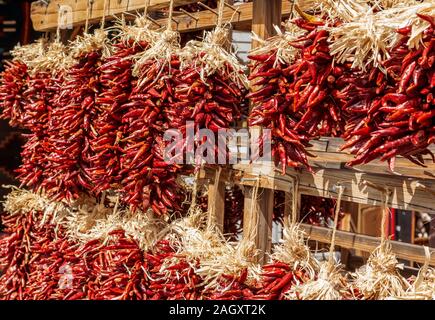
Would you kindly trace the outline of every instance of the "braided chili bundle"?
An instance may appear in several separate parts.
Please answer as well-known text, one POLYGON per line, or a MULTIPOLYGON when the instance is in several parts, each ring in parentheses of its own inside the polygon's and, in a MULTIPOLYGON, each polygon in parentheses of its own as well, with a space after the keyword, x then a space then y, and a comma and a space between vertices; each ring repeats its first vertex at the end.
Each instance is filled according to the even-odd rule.
MULTIPOLYGON (((50 66, 58 63, 52 61, 44 62, 41 58, 46 52, 47 44, 44 38, 28 45, 15 47, 11 52, 13 59, 12 61, 5 61, 5 69, 0 76, 0 119, 4 119, 9 120, 9 124, 14 127, 27 127, 33 131, 43 123, 44 119, 41 119, 46 112, 45 105, 39 101, 45 96, 45 88, 51 86, 47 83, 51 77, 46 71, 51 71, 50 66), (35 98, 29 101, 30 96, 35 98), (44 64, 41 68, 41 63, 44 64), (48 65, 50 67, 43 67, 48 65)), ((50 50, 58 44, 49 46, 50 50)))
MULTIPOLYGON (((144 211, 152 207, 155 213, 160 215, 168 213, 168 209, 177 209, 180 197, 179 189, 176 179, 176 173, 179 168, 175 165, 170 165, 165 162, 165 143, 162 137, 165 126, 162 115, 162 104, 168 103, 172 100, 167 89, 169 80, 160 79, 160 83, 147 90, 140 87, 134 88, 128 104, 129 111, 123 116, 122 120, 125 125, 124 154, 121 160, 121 174, 128 173, 122 181, 122 187, 123 200, 134 209, 139 208, 144 211), (150 93, 137 93, 146 91, 150 93)), ((148 70, 149 80, 148 85, 153 82, 158 70, 158 65, 148 70)), ((174 66, 176 66, 176 60, 174 60, 174 66)))
POLYGON ((53 239, 53 233, 50 226, 46 224, 40 224, 44 216, 43 212, 30 212, 28 213, 18 213, 2 217, 2 224, 6 227, 5 231, 10 235, 1 239, 2 255, 0 259, 0 265, 4 268, 4 272, 0 277, 0 299, 5 300, 23 300, 26 296, 26 288, 29 278, 30 270, 37 255, 35 255, 35 245, 41 247, 50 243, 53 239))
POLYGON ((237 241, 243 227, 244 199, 244 195, 243 192, 239 186, 235 185, 230 188, 226 188, 225 197, 225 211, 223 231, 229 241, 237 241))
MULTIPOLYGON (((172 128, 179 130, 183 135, 185 141, 180 149, 184 151, 190 144, 187 138, 188 122, 193 122, 193 130, 197 135, 201 129, 211 130, 215 135, 215 141, 218 141, 217 135, 218 131, 231 128, 235 121, 239 120, 245 105, 245 97, 248 85, 243 66, 239 62, 234 54, 230 51, 225 49, 228 39, 228 30, 218 26, 213 31, 207 32, 204 41, 189 41, 180 54, 183 69, 177 78, 178 83, 174 91, 176 102, 164 111, 172 128)), ((220 150, 215 142, 215 154, 206 156, 214 158, 219 153, 228 155, 227 150, 220 150)), ((205 142, 206 138, 196 142, 198 146, 205 142)), ((194 162, 198 165, 202 159, 197 158, 194 162)), ((176 154, 174 158, 183 158, 181 154, 176 154)))
POLYGON ((249 57, 252 61, 250 79, 252 83, 253 90, 248 96, 255 105, 249 119, 249 126, 260 126, 272 130, 272 154, 277 162, 281 162, 283 175, 287 166, 296 168, 305 167, 310 170, 307 157, 308 153, 305 148, 309 146, 309 140, 320 135, 337 136, 341 133, 343 125, 341 112, 330 94, 333 88, 335 79, 332 57, 329 52, 327 31, 319 28, 324 25, 324 21, 307 21, 301 18, 292 22, 307 32, 300 36, 294 36, 283 34, 271 39, 270 45, 256 52, 252 52, 249 57), (280 55, 284 48, 288 51, 292 51, 291 58, 283 59, 280 55), (274 48, 276 40, 281 49, 274 48), (296 60, 291 62, 292 55, 296 55, 296 60))
POLYGON ((99 78, 100 74, 99 68, 102 58, 102 51, 106 35, 103 31, 99 30, 93 35, 86 34, 84 39, 79 39, 77 43, 76 64, 71 68, 56 102, 56 106, 53 110, 48 132, 49 136, 50 150, 47 177, 44 183, 44 188, 55 200, 60 199, 72 200, 78 198, 80 192, 93 190, 93 186, 91 174, 93 169, 92 158, 95 154, 91 148, 90 141, 95 138, 96 134, 93 121, 101 111, 95 100, 101 91, 99 78))
POLYGON ((21 153, 22 163, 17 171, 21 184, 32 188, 36 190, 44 186, 44 180, 51 175, 47 160, 50 153, 50 148, 48 131, 50 130, 49 123, 53 109, 59 96, 60 90, 64 80, 64 72, 71 62, 71 60, 67 55, 65 46, 56 41, 47 46, 47 50, 45 50, 32 61, 32 67, 29 71, 28 89, 23 92, 23 98, 26 102, 22 119, 22 125, 31 132, 26 136, 27 140, 21 153))
MULTIPOLYGON (((369 102, 361 102, 368 105, 365 109, 369 115, 359 116, 360 122, 357 126, 350 125, 347 129, 346 136, 347 142, 341 149, 351 148, 350 152, 357 156, 347 164, 352 166, 367 163, 376 159, 383 161, 388 161, 390 169, 394 171, 394 161, 397 156, 402 156, 419 165, 425 166, 423 156, 428 154, 435 160, 433 154, 426 148, 435 141, 434 134, 434 124, 435 114, 433 93, 435 74, 434 60, 435 52, 434 42, 435 43, 433 18, 418 13, 420 18, 428 21, 432 24, 422 34, 422 44, 419 49, 409 49, 407 43, 412 28, 403 28, 396 31, 403 35, 398 44, 391 50, 390 58, 382 62, 382 67, 387 71, 385 76, 381 71, 374 69, 370 72, 368 79, 369 81, 376 77, 376 84, 385 89, 381 91, 380 97, 369 102)), ((351 115, 355 117, 356 112, 351 111, 351 115)))
POLYGON ((123 151, 120 147, 121 141, 123 137, 123 130, 121 120, 126 111, 121 107, 126 104, 135 82, 132 72, 133 56, 142 51, 148 46, 146 42, 136 43, 131 39, 122 41, 114 45, 115 51, 112 56, 105 58, 99 69, 101 75, 99 79, 101 88, 101 93, 96 99, 96 104, 101 108, 101 112, 94 121, 95 137, 90 142, 90 147, 95 153, 91 160, 93 165, 90 171, 90 176, 95 187, 93 191, 98 194, 109 189, 113 186, 117 189, 122 178, 119 173, 120 169, 120 161, 123 151))
POLYGON ((133 210, 138 209, 145 211, 151 207, 157 215, 164 215, 171 211, 179 209, 178 203, 181 203, 181 191, 176 181, 178 166, 165 163, 165 143, 162 137, 168 126, 163 115, 163 110, 173 103, 173 95, 174 79, 179 71, 180 63, 175 51, 178 46, 178 34, 171 31, 167 31, 162 34, 162 38, 151 48, 142 55, 137 63, 135 71, 138 75, 138 81, 133 89, 128 102, 121 107, 126 109, 126 113, 121 117, 124 130, 124 137, 122 143, 124 154, 121 160, 121 169, 120 173, 123 177, 121 190, 122 200, 130 206, 133 210))
POLYGON ((32 262, 29 267, 29 271, 25 294, 26 299, 31 300, 78 300, 86 297, 86 285, 89 280, 89 274, 87 270, 86 263, 82 257, 77 254, 78 245, 65 237, 64 230, 55 231, 55 225, 49 225, 50 230, 45 230, 46 234, 41 234, 40 237, 46 237, 51 233, 55 233, 44 242, 37 240, 32 243, 32 262))

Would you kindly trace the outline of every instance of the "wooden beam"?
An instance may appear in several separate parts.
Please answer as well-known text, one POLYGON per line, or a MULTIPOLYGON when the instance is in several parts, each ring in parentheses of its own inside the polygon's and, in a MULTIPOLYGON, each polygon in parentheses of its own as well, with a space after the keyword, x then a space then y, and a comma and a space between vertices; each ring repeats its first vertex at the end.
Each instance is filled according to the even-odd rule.
MULTIPOLYGON (((79 25, 84 25, 87 17, 87 7, 89 0, 50 0, 48 6, 41 2, 37 1, 32 2, 31 7, 31 17, 33 22, 33 26, 36 31, 46 31, 56 29, 58 21, 58 13, 61 6, 69 9, 72 13, 71 21, 74 26, 79 25)), ((108 20, 113 19, 113 16, 128 12, 133 13, 144 8, 145 0, 113 0, 107 2, 106 15, 108 20)), ((103 13, 104 0, 94 0, 90 10, 90 23, 97 23, 101 20, 103 13)), ((149 11, 154 11, 169 7, 170 0, 150 0, 149 11)), ((198 2, 197 0, 174 0, 175 7, 198 2)))
MULTIPOLYGON (((345 163, 355 158, 346 151, 340 151, 341 147, 344 143, 343 139, 339 138, 321 137, 322 138, 310 142, 313 146, 307 149, 317 157, 310 157, 309 160, 310 164, 317 167, 337 169, 346 168, 345 163)), ((428 179, 435 179, 435 164, 429 156, 425 156, 426 167, 419 166, 412 163, 408 160, 402 157, 397 157, 396 162, 394 175, 417 178, 428 179)), ((376 160, 367 164, 354 167, 353 170, 361 172, 379 173, 385 175, 391 175, 391 173, 386 162, 376 160)), ((429 149, 433 152, 435 152, 435 146, 430 146, 429 149)))
MULTIPOLYGON (((366 252, 372 252, 380 243, 380 238, 370 236, 355 234, 348 232, 337 230, 335 244, 342 247, 359 250, 366 252)), ((425 263, 425 254, 423 246, 394 241, 391 241, 393 253, 399 258, 400 258, 421 263, 425 263)), ((331 241, 332 229, 304 224, 300 225, 310 240, 318 241, 324 243, 330 243, 331 241)), ((435 266, 435 254, 432 252, 430 263, 431 265, 435 266)))
MULTIPOLYGON (((174 18, 178 23, 173 22, 173 29, 177 28, 181 32, 188 32, 214 28, 216 24, 216 15, 209 11, 205 10, 188 15, 184 14, 177 14, 174 18)), ((55 0, 47 7, 41 3, 36 2, 32 3, 32 19, 35 30, 40 31, 46 31, 55 29, 57 25, 57 9, 51 4, 61 2, 61 0, 55 0)), ((253 3, 249 2, 236 5, 233 6, 239 10, 236 12, 227 6, 224 10, 224 15, 223 20, 233 25, 235 29, 239 29, 251 31, 252 21, 253 3)), ((84 25, 86 18, 86 0, 66 0, 65 3, 69 3, 73 2, 73 26, 84 25)), ((111 16, 107 17, 108 21, 126 11, 126 0, 121 1, 125 9, 118 7, 117 1, 112 1, 110 12, 111 16)), ((102 9, 98 6, 94 5, 92 13, 91 23, 99 23, 102 16, 102 9)), ((138 10, 142 10, 144 1, 130 0, 129 8, 128 12, 133 13, 138 10)), ((282 19, 289 17, 291 10, 291 3, 288 1, 282 1, 282 19)), ((151 6, 150 11, 158 10, 168 6, 169 1, 157 0, 151 1, 151 3, 160 3, 159 5, 151 6), (162 3, 166 3, 165 7, 162 3)), ((162 26, 166 25, 166 19, 158 19, 157 22, 162 26)), ((183 3, 193 3, 198 1, 186 1, 183 3)), ((129 15, 126 15, 126 19, 129 19, 129 15)), ((157 28, 156 24, 151 27, 157 28)), ((176 2, 181 4, 181 1, 176 2)))
POLYGON ((220 178, 218 182, 214 179, 209 182, 208 189, 208 208, 214 208, 214 213, 216 226, 222 231, 224 227, 225 207, 225 184, 220 178))
MULTIPOLYGON (((274 202, 274 190, 259 188, 257 197, 253 198, 254 188, 245 188, 245 193, 243 227, 243 235, 244 239, 249 239, 250 235, 255 234, 255 244, 260 254, 258 258, 258 262, 264 264, 267 260, 267 253, 270 252, 272 244, 272 226, 274 202)), ((274 30, 273 26, 280 23, 282 18, 281 9, 281 0, 254 0, 252 6, 251 17, 253 25, 252 29, 260 38, 266 38, 274 34, 274 30)), ((251 139, 257 139, 261 133, 260 128, 251 128, 251 139)), ((255 48, 259 43, 253 42, 251 47, 255 48)), ((259 183, 257 176, 255 183, 259 183)))
POLYGON ((268 254, 270 252, 272 244, 272 218, 274 202, 273 195, 273 190, 267 189, 259 189, 257 198, 255 200, 253 196, 254 187, 246 187, 245 190, 243 227, 243 236, 246 240, 254 229, 255 231, 255 245, 259 252, 259 256, 256 258, 258 263, 263 264, 267 262, 268 258, 267 252, 268 254), (259 222, 256 224, 253 222, 259 222))
MULTIPOLYGON (((254 0, 253 3, 252 26, 252 31, 256 34, 262 39, 266 39, 272 36, 276 33, 274 28, 274 24, 280 26, 282 17, 282 0, 254 0)), ((253 46, 254 48, 258 46, 257 42, 253 41, 253 46)))

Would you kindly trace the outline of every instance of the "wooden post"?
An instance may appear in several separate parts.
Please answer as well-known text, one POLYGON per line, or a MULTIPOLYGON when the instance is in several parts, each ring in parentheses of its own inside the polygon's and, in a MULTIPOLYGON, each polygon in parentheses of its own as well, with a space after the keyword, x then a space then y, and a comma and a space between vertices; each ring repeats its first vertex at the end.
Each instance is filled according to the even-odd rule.
MULTIPOLYGON (((260 253, 258 260, 259 263, 265 263, 267 259, 267 253, 270 252, 272 243, 272 224, 274 200, 274 190, 259 188, 257 199, 252 199, 253 190, 252 186, 245 189, 244 216, 244 230, 243 235, 246 240, 247 235, 251 234, 252 228, 256 228, 256 235, 255 244, 260 253), (251 222, 258 220, 257 226, 251 222), (255 202, 254 207, 252 202, 255 202), (254 208, 252 213, 252 208, 254 208)), ((281 21, 281 14, 282 0, 253 0, 252 31, 256 33, 260 38, 266 39, 274 34, 274 25, 280 25, 281 21)), ((253 128, 252 132, 252 140, 261 131, 257 128, 253 128)), ((255 48, 259 43, 253 42, 252 46, 255 48)))
POLYGON ((245 238, 249 235, 252 228, 256 228, 256 232, 255 245, 260 251, 257 262, 264 264, 267 262, 267 253, 270 252, 272 243, 272 222, 274 202, 274 191, 271 189, 259 189, 257 199, 253 199, 253 188, 251 187, 245 188, 244 214, 243 221, 244 219, 243 237, 245 238), (258 219, 258 224, 256 225, 252 222, 258 219), (252 213, 251 209, 254 204, 254 209, 252 213), (256 218, 252 216, 256 214, 256 218))
POLYGON ((216 225, 222 232, 224 227, 225 205, 225 184, 220 178, 219 181, 212 180, 209 184, 208 189, 208 203, 209 211, 213 205, 215 212, 214 210, 215 220, 216 225))
MULTIPOLYGON (((275 34, 274 25, 280 26, 281 22, 282 14, 282 0, 254 0, 253 3, 252 28, 253 32, 262 38, 265 39, 275 34)), ((254 48, 258 46, 258 43, 254 41, 253 46, 254 48)))

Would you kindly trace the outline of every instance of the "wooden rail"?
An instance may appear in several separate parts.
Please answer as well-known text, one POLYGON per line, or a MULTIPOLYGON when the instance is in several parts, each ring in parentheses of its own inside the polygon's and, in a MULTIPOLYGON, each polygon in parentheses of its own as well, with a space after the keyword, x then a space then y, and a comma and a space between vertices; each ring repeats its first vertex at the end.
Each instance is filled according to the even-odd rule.
MULTIPOLYGON (((372 252, 380 243, 380 238, 356 234, 337 230, 335 241, 336 245, 346 248, 350 248, 367 252, 372 252)), ((397 257, 403 259, 420 263, 425 263, 425 255, 424 248, 421 246, 401 242, 391 241, 392 250, 397 257)), ((330 243, 331 241, 332 229, 304 224, 300 225, 310 240, 318 241, 324 243, 330 243)), ((435 254, 432 252, 430 264, 435 266, 435 254)))

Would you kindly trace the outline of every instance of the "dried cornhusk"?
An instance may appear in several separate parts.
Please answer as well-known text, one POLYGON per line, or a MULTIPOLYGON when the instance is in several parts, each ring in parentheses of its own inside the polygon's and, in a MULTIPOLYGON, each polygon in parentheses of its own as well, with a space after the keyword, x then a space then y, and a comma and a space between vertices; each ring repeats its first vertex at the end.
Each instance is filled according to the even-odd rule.
POLYGON ((133 72, 134 76, 140 77, 143 65, 150 61, 154 60, 160 63, 162 71, 168 64, 170 68, 170 62, 173 54, 177 54, 180 49, 180 36, 178 32, 170 30, 166 30, 159 34, 157 39, 154 43, 152 47, 145 51, 139 54, 134 57, 135 61, 133 72))
POLYGON ((368 67, 372 66, 382 68, 380 62, 389 58, 389 51, 404 37, 395 31, 399 28, 412 26, 412 30, 407 44, 410 49, 418 48, 421 44, 423 32, 430 24, 426 21, 418 17, 417 13, 435 16, 435 1, 429 1, 412 5, 395 7, 374 13, 371 9, 347 22, 337 26, 324 27, 329 31, 330 52, 334 57, 336 62, 341 63, 348 61, 352 62, 352 67, 364 70, 368 67))
POLYGON ((81 243, 85 243, 92 240, 99 239, 104 243, 110 238, 109 235, 112 231, 123 230, 127 236, 129 236, 136 241, 141 249, 146 251, 152 248, 159 234, 167 225, 164 220, 155 217, 152 211, 144 212, 134 212, 118 207, 119 199, 118 195, 117 196, 109 197, 107 203, 104 198, 98 203, 94 198, 84 197, 78 200, 63 219, 59 222, 67 229, 67 236, 74 241, 81 243))
POLYGON ((193 269, 203 280, 202 286, 206 290, 210 289, 224 291, 228 288, 222 288, 219 283, 219 279, 224 275, 231 275, 238 276, 243 269, 248 268, 248 281, 259 280, 260 268, 257 264, 253 263, 250 258, 255 254, 250 246, 246 246, 243 241, 238 247, 233 244, 226 241, 220 230, 209 224, 207 214, 197 207, 192 207, 187 217, 178 220, 172 223, 166 231, 166 238, 177 245, 177 255, 172 259, 168 259, 162 269, 178 263, 178 256, 185 257, 187 261, 193 269))
POLYGON ((241 86, 248 88, 249 84, 245 73, 246 67, 241 64, 235 54, 230 50, 224 49, 232 47, 229 38, 229 28, 225 27, 216 27, 213 31, 205 32, 205 36, 204 41, 199 41, 193 40, 189 41, 180 53, 181 69, 191 67, 198 68, 200 71, 201 79, 205 82, 208 77, 217 73, 228 74, 231 80, 241 86), (227 67, 231 65, 231 69, 227 67))
POLYGON ((139 44, 145 41, 149 46, 153 46, 159 37, 159 31, 150 28, 151 22, 144 15, 140 15, 135 18, 134 24, 126 24, 125 19, 117 19, 113 27, 109 29, 115 31, 116 34, 113 39, 115 40, 118 39, 121 41, 130 41, 132 40, 135 44, 139 44))
POLYGON ((40 52, 38 56, 35 57, 31 63, 30 74, 35 74, 39 72, 48 72, 54 75, 60 72, 65 72, 74 64, 74 60, 70 54, 69 48, 57 40, 47 45, 47 48, 45 52, 40 52))
POLYGON ((44 55, 47 49, 48 42, 46 38, 41 38, 36 41, 32 43, 23 46, 19 45, 15 46, 13 50, 11 50, 11 54, 14 61, 18 61, 25 64, 27 67, 27 71, 29 74, 33 74, 33 70, 35 63, 36 59, 44 55))
POLYGON ((424 247, 426 255, 426 260, 423 266, 419 271, 417 277, 412 277, 412 285, 408 289, 402 296, 398 296, 390 297, 391 300, 435 300, 435 269, 430 267, 429 266, 431 255, 430 249, 428 247, 424 247))
MULTIPOLYGON (((260 280, 261 268, 255 261, 258 252, 251 240, 244 239, 236 245, 227 241, 222 233, 216 226, 212 218, 213 214, 209 212, 203 212, 196 204, 197 183, 193 184, 193 200, 187 216, 181 219, 175 221, 166 229, 166 238, 172 242, 177 244, 177 256, 184 256, 191 267, 203 280, 202 286, 204 290, 225 291, 230 288, 221 287, 220 280, 224 274, 236 277, 240 276, 241 272, 246 269, 248 272, 247 279, 247 283, 254 283, 260 280)), ((178 263, 176 258, 166 264, 168 266, 178 263)))
POLYGON ((36 193, 13 186, 2 186, 5 188, 10 188, 11 192, 6 196, 3 202, 3 207, 5 214, 14 215, 20 215, 39 212, 43 212, 44 216, 40 223, 43 224, 46 222, 54 223, 61 217, 68 214, 68 207, 63 203, 51 201, 43 192, 36 193))
POLYGON ((257 34, 253 33, 253 40, 259 42, 259 47, 251 51, 250 54, 253 55, 269 54, 275 52, 276 59, 275 62, 275 67, 278 63, 283 64, 291 64, 295 59, 299 51, 300 50, 290 45, 290 42, 296 40, 304 31, 292 24, 286 24, 286 30, 284 33, 278 26, 274 26, 276 31, 277 35, 265 40, 261 39, 257 34))
POLYGON ((423 1, 413 0, 376 0, 378 1, 374 1, 373 6, 378 8, 381 9, 385 9, 403 6, 407 6, 417 4, 422 2, 423 1))
POLYGON ((109 233, 116 230, 124 230, 126 234, 134 239, 142 249, 146 251, 152 247, 160 233, 167 225, 164 221, 156 217, 150 212, 145 213, 137 212, 133 213, 128 210, 119 208, 118 205, 118 197, 110 197, 108 206, 99 203, 93 198, 86 196, 82 196, 71 205, 67 205, 60 202, 55 202, 50 199, 42 192, 37 193, 11 186, 12 191, 7 196, 3 204, 4 209, 9 215, 26 214, 33 212, 43 212, 44 214, 41 224, 48 222, 65 228, 67 236, 73 241, 81 243, 85 243, 91 240, 99 239, 103 242, 107 241, 109 237, 109 233))
POLYGON ((435 300, 435 269, 431 268, 422 276, 422 283, 415 287, 415 283, 401 296, 396 296, 387 298, 385 299, 392 300, 435 300))
POLYGON ((292 287, 286 295, 287 299, 314 300, 342 300, 348 291, 347 282, 346 278, 341 274, 342 266, 336 263, 332 264, 328 261, 320 262, 320 266, 318 276, 303 283, 298 284, 292 287))
POLYGON ((304 232, 297 223, 292 223, 290 222, 285 225, 283 232, 283 240, 281 244, 275 248, 274 252, 271 256, 272 260, 286 263, 294 270, 298 269, 303 270, 310 279, 314 279, 315 275, 319 272, 319 263, 314 257, 306 243, 306 236, 304 232))
POLYGON ((403 265, 399 264, 395 256, 392 252, 391 245, 388 241, 383 241, 371 254, 366 264, 350 276, 354 279, 353 280, 350 287, 357 289, 362 295, 365 300, 380 300, 387 299, 391 297, 399 297, 404 296, 405 292, 410 289, 409 283, 400 275, 399 270, 403 268, 403 265))
POLYGON ((313 12, 317 13, 327 19, 332 20, 338 19, 341 21, 352 21, 357 17, 366 13, 371 9, 370 5, 372 1, 362 0, 299 0, 295 2, 301 10, 308 12, 313 12))

